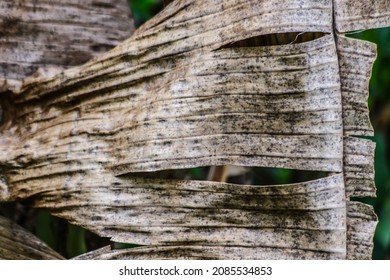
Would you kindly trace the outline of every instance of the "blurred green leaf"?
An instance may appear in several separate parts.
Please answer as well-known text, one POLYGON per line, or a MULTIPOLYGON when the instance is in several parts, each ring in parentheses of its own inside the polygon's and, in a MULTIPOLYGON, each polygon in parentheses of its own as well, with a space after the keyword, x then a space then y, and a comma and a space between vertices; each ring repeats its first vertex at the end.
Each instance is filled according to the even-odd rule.
POLYGON ((112 242, 111 245, 111 249, 114 250, 126 249, 133 248, 141 247, 144 245, 132 244, 122 243, 116 242, 112 242))
POLYGON ((378 224, 376 232, 376 240, 379 244, 381 246, 384 248, 388 248, 390 245, 390 218, 389 220, 390 214, 390 199, 387 199, 382 210, 379 214, 382 218, 378 224))
POLYGON ((67 253, 69 258, 71 258, 82 254, 87 252, 87 249, 85 237, 85 230, 81 228, 71 224, 70 223, 68 227, 67 242, 67 253))
POLYGON ((156 12, 162 8, 162 1, 160 0, 130 0, 129 3, 137 26, 145 22, 153 16, 156 12))
POLYGON ((36 235, 39 239, 43 241, 52 248, 55 249, 57 244, 58 244, 58 229, 53 222, 52 216, 46 211, 40 209, 37 218, 35 230, 36 235))
POLYGON ((288 184, 291 180, 292 171, 291 170, 278 168, 279 169, 272 169, 273 171, 273 175, 275 178, 276 185, 277 184, 288 184))
POLYGON ((201 180, 203 177, 203 173, 201 168, 193 168, 192 170, 191 168, 190 174, 191 178, 195 180, 201 180))

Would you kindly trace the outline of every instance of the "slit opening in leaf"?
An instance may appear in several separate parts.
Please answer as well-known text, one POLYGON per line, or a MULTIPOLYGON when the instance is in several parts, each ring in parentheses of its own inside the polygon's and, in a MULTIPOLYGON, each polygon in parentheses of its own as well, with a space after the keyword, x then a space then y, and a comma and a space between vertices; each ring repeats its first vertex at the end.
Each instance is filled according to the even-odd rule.
POLYGON ((116 250, 129 249, 133 248, 142 247, 146 245, 141 245, 128 243, 114 242, 112 241, 110 244, 111 250, 116 250))
POLYGON ((317 32, 285 32, 287 33, 282 33, 268 34, 252 37, 242 40, 226 45, 220 48, 230 48, 251 47, 271 46, 284 45, 289 45, 307 42, 320 38, 328 34, 329 33, 317 32))
POLYGON ((218 182, 225 182, 240 185, 276 185, 300 183, 328 177, 329 173, 321 171, 295 170, 291 169, 262 167, 250 167, 228 165, 224 166, 207 166, 185 169, 173 169, 150 172, 135 172, 119 175, 122 177, 135 177, 147 179, 185 180, 211 181, 218 182))
POLYGON ((373 141, 375 140, 375 137, 373 136, 367 135, 369 136, 365 135, 356 135, 352 134, 347 136, 355 138, 370 140, 373 141))

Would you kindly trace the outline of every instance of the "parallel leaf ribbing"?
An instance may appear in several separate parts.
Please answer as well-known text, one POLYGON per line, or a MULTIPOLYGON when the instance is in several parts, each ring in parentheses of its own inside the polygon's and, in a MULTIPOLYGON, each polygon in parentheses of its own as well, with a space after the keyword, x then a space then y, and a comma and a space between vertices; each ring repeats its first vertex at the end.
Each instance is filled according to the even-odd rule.
MULTIPOLYGON (((4 173, 0 185, 0 200, 7 201, 34 197, 36 207, 48 208, 52 213, 114 241, 147 245, 141 248, 112 251, 106 248, 78 257, 82 259, 99 258, 148 259, 152 258, 251 259, 342 259, 369 258, 376 219, 370 207, 349 201, 350 197, 376 195, 373 180, 373 142, 352 136, 372 136, 366 103, 370 73, 375 54, 373 45, 344 37, 336 32, 355 28, 350 19, 359 13, 356 4, 350 15, 344 7, 348 1, 313 0, 273 1, 219 1, 183 0, 174 2, 135 32, 133 36, 111 51, 81 66, 56 74, 44 72, 8 88, 13 93, 12 100, 18 108, 8 129, 0 135, 0 170, 4 173), (223 183, 139 178, 136 173, 224 164, 248 166, 266 166, 332 172, 322 179, 289 185, 271 186, 234 185, 223 183), (325 35, 310 41, 297 43, 295 39, 283 45, 244 47, 233 45, 241 40, 263 35, 292 33, 297 37, 306 32, 325 35)), ((367 21, 362 5, 362 16, 356 20, 365 27, 388 24, 386 13, 377 15, 378 21, 367 21)))
POLYGON ((25 259, 53 260, 64 259, 59 254, 54 251, 41 241, 32 234, 21 227, 5 218, 0 216, 0 259, 26 260, 25 259))
POLYGON ((126 0, 103 0, 95 1, 91 0, 77 1, 73 0, 27 1, 2 0, 0 4, 0 88, 7 79, 20 80, 33 73, 39 68, 55 67, 62 68, 79 65, 100 54, 104 53, 118 44, 132 33, 134 26, 130 16, 130 11, 126 0))

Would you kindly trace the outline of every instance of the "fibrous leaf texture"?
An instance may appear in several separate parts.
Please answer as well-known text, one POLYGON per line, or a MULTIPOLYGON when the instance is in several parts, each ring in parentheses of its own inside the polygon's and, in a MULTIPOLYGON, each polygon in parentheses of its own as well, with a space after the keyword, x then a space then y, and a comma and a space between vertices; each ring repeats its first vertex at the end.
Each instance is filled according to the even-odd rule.
POLYGON ((15 260, 36 259, 53 260, 64 259, 59 254, 54 251, 41 241, 32 234, 28 232, 21 227, 5 218, 0 216, 0 259, 11 259, 15 260))
POLYGON ((13 112, 0 136, 0 165, 2 176, 0 183, 0 200, 7 201, 33 198, 36 207, 47 208, 54 214, 114 241, 147 245, 139 248, 112 250, 108 247, 77 257, 84 259, 366 259, 371 258, 372 238, 377 218, 370 206, 350 201, 351 197, 375 196, 373 165, 374 143, 355 136, 371 136, 373 132, 367 110, 368 84, 376 50, 373 44, 344 37, 344 32, 390 25, 390 1, 311 0, 307 1, 253 0, 239 1, 179 0, 173 2, 116 48, 82 65, 54 75, 41 70, 39 75, 4 85, 9 106, 3 109, 13 112), (263 166, 327 172, 328 176, 312 181, 286 185, 266 186, 238 185, 216 182, 140 178, 136 173, 227 164, 245 166, 263 166), (266 40, 272 45, 256 44, 247 48, 235 43, 252 38, 264 42, 264 36, 275 36, 278 40, 266 40))

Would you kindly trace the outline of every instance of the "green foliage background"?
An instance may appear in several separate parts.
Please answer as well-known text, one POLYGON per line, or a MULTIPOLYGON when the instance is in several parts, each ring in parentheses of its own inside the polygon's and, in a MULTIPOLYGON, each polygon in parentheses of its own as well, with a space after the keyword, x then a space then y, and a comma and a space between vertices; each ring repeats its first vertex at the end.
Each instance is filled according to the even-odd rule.
MULTIPOLYGON (((390 28, 384 28, 355 33, 348 36, 373 42, 378 45, 378 58, 374 66, 370 87, 369 107, 371 114, 371 118, 375 131, 375 136, 371 139, 377 143, 375 166, 375 180, 377 188, 377 198, 363 199, 367 203, 373 205, 379 218, 379 223, 376 231, 374 243, 375 245, 373 259, 390 259, 390 171, 389 167, 390 159, 390 149, 389 145, 390 133, 390 28)), ((108 239, 101 238, 81 228, 69 224, 65 221, 52 216, 47 211, 34 209, 27 204, 12 203, 0 206, 0 214, 14 220, 29 230, 66 258, 70 258, 101 247, 110 243, 108 239)), ((323 175, 307 172, 298 172, 284 169, 264 168, 253 168, 252 173, 252 184, 281 184, 313 179, 323 175)), ((163 8, 162 0, 131 0, 129 3, 138 27, 163 8)), ((200 179, 205 176, 204 169, 191 169, 190 176, 194 179, 200 179)), ((136 246, 131 244, 110 244, 115 248, 122 248, 136 246)))

